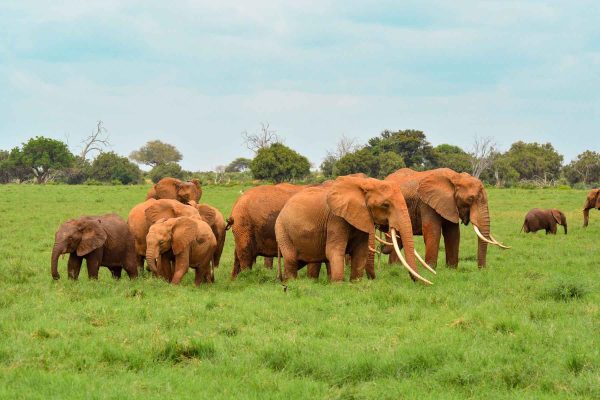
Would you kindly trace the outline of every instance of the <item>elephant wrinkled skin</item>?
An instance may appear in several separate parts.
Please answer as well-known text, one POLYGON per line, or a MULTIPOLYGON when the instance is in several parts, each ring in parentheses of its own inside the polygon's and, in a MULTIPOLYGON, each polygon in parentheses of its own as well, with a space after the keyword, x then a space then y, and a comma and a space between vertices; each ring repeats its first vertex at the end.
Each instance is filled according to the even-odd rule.
POLYGON ((72 279, 78 279, 83 258, 86 260, 89 278, 97 280, 99 267, 104 266, 110 269, 112 274, 116 278, 120 278, 122 270, 124 268, 130 278, 135 278, 138 274, 135 254, 134 239, 125 221, 115 214, 108 214, 100 216, 83 216, 79 218, 67 221, 61 225, 55 235, 55 240, 51 257, 51 272, 54 279, 59 279, 58 266, 58 259, 60 255, 69 253, 68 268, 68 276, 72 279))

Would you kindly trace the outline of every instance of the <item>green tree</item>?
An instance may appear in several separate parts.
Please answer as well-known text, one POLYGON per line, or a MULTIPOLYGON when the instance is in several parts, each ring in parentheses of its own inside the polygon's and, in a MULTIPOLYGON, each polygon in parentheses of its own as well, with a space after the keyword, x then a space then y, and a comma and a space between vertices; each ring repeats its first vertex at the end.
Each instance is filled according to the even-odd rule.
POLYGON ((91 165, 90 176, 93 179, 103 182, 111 182, 118 181, 123 184, 135 184, 140 182, 142 178, 142 173, 138 166, 131 162, 125 157, 120 156, 113 152, 103 152, 98 155, 91 165))
POLYGON ((385 130, 379 136, 369 140, 367 148, 371 148, 374 154, 378 154, 386 152, 393 152, 401 156, 406 166, 410 168, 419 169, 427 169, 435 166, 435 154, 431 145, 426 139, 425 135, 422 131, 414 130, 405 130, 393 131, 385 130))
POLYGON ((332 154, 328 154, 323 161, 320 166, 320 169, 323 175, 327 178, 333 178, 334 176, 334 167, 337 161, 337 158, 332 154))
POLYGON ((585 185, 589 185, 595 183, 600 183, 600 153, 588 150, 578 155, 577 158, 567 165, 564 169, 565 176, 571 185, 578 183, 581 183, 585 185))
POLYGON ((310 174, 310 164, 307 158, 286 146, 280 143, 274 143, 267 147, 259 149, 256 156, 252 161, 250 167, 253 176, 257 179, 269 180, 278 183, 303 178, 310 174))
POLYGON ((381 179, 393 172, 406 166, 401 156, 391 151, 375 154, 370 148, 366 147, 355 152, 347 154, 336 162, 333 168, 333 172, 334 176, 347 175, 357 173, 363 173, 369 176, 381 179))
POLYGON ((38 184, 45 183, 52 172, 64 169, 70 167, 73 162, 74 157, 64 142, 57 140, 38 136, 29 140, 28 142, 23 144, 20 157, 20 163, 25 166, 31 169, 35 177, 38 184))
POLYGON ((519 141, 512 144, 510 148, 505 155, 509 163, 519 175, 519 179, 536 180, 542 180, 545 182, 552 179, 557 179, 560 173, 563 157, 553 147, 551 143, 540 144, 538 143, 527 143, 519 141))
POLYGON ((458 146, 447 144, 440 144, 433 149, 435 157, 435 168, 449 168, 458 172, 466 172, 471 173, 472 167, 472 157, 458 146))
POLYGON ((243 172, 249 170, 252 160, 247 158, 239 157, 234 160, 228 165, 225 168, 224 172, 228 173, 235 172, 243 172))
POLYGON ((180 165, 174 162, 170 162, 168 163, 160 164, 156 166, 149 172, 149 176, 154 183, 156 183, 162 179, 166 177, 171 177, 179 179, 183 179, 184 173, 180 165))
POLYGON ((481 180, 487 183, 498 187, 511 186, 519 179, 519 174, 512 166, 509 158, 506 153, 493 152, 490 156, 491 160, 490 167, 483 171, 480 177, 481 180))
POLYGON ((148 142, 138 150, 132 152, 129 156, 130 159, 140 164, 144 164, 153 167, 170 162, 179 162, 182 158, 181 154, 173 145, 161 142, 160 139, 148 142))

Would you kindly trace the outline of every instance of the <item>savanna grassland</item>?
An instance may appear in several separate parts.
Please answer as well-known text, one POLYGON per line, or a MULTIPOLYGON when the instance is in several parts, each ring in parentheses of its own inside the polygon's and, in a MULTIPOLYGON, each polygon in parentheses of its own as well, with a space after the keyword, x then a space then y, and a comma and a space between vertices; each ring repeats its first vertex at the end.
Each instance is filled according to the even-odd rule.
MULTIPOLYGON (((126 278, 114 281, 103 267, 99 281, 88 281, 84 268, 80 282, 66 280, 66 259, 58 264, 63 279, 54 282, 50 275, 50 253, 55 230, 62 221, 83 214, 98 214, 114 211, 125 217, 132 206, 144 199, 147 187, 0 185, 0 399, 30 398, 144 398, 258 398, 380 398, 600 398, 600 212, 592 209, 589 228, 582 229, 581 209, 586 192, 571 190, 488 190, 494 237, 514 247, 510 250, 489 248, 487 269, 479 270, 476 265, 475 237, 470 227, 462 227, 461 260, 458 270, 443 268, 443 254, 431 288, 413 283, 405 272, 382 261, 375 280, 330 285, 323 275, 317 283, 302 276, 284 292, 274 272, 262 267, 262 262, 233 282, 228 280, 233 260, 233 238, 228 235, 225 252, 214 285, 197 288, 192 285, 193 272, 188 274, 179 288, 148 276, 132 281, 126 278), (535 207, 557 207, 567 212, 569 235, 519 234, 525 212, 535 207)), ((203 200, 220 208, 226 217, 242 187, 205 187, 203 200)), ((422 239, 417 238, 419 250, 423 253, 422 239)))

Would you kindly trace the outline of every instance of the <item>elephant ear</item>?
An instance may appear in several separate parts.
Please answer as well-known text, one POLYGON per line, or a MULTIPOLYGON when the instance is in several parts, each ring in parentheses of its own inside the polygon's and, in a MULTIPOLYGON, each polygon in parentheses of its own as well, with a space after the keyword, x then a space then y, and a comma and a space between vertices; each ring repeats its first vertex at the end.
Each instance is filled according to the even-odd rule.
POLYGON ((211 226, 214 225, 216 216, 216 212, 213 207, 210 206, 205 204, 200 204, 202 205, 197 205, 196 208, 198 212, 202 218, 207 224, 211 226))
POLYGON ((145 211, 146 219, 152 224, 156 223, 159 220, 165 218, 173 218, 177 216, 173 207, 169 202, 157 201, 152 206, 148 207, 145 211))
POLYGON ((172 243, 172 249, 174 254, 177 255, 183 252, 190 244, 196 238, 197 230, 197 226, 196 222, 192 219, 187 217, 180 217, 176 222, 173 227, 172 236, 173 234, 172 243))
POLYGON ((556 209, 552 209, 551 212, 551 213, 555 220, 558 224, 562 224, 562 218, 561 213, 560 211, 556 209))
POLYGON ((194 184, 199 190, 200 188, 200 181, 197 179, 192 179, 190 182, 194 184))
POLYGON ((100 220, 91 220, 83 222, 80 226, 80 230, 82 231, 82 238, 76 250, 78 256, 84 256, 104 245, 108 237, 106 231, 102 228, 100 220))
POLYGON ((441 215, 445 219, 454 223, 459 223, 459 215, 454 196, 455 190, 454 185, 448 177, 437 175, 430 175, 422 180, 417 190, 419 198, 441 215))
POLYGON ((342 218, 359 230, 368 233, 374 232, 374 223, 366 204, 365 193, 365 184, 368 179, 353 177, 339 177, 332 185, 327 195, 327 203, 334 214, 342 218))

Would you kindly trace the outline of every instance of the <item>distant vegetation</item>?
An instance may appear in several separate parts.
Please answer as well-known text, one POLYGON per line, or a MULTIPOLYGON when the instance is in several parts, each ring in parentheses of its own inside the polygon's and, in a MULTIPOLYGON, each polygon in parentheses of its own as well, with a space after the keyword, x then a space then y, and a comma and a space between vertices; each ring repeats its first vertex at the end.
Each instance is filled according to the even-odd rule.
POLYGON ((469 172, 489 185, 499 187, 546 187, 565 186, 584 188, 600 186, 600 153, 586 150, 565 166, 563 156, 549 143, 514 142, 505 152, 499 149, 492 138, 477 138, 468 150, 452 144, 431 145, 424 132, 417 130, 384 131, 361 145, 354 139, 342 136, 334 150, 328 151, 319 168, 312 170, 307 158, 284 144, 280 136, 266 123, 262 123, 258 133, 242 132, 242 139, 245 146, 255 154, 252 158, 237 157, 227 165, 216 166, 213 171, 186 171, 179 165, 183 155, 175 146, 154 139, 131 153, 128 158, 105 150, 110 141, 100 120, 92 134, 83 141, 83 149, 79 155, 74 155, 65 142, 40 136, 34 138, 10 150, 0 150, 0 183, 47 183, 52 182, 70 184, 135 184, 147 181, 156 182, 166 176, 188 179, 197 178, 205 185, 218 184, 251 184, 259 182, 318 182, 338 176, 361 172, 381 179, 400 168, 406 167, 418 170, 447 167, 460 172, 469 172), (143 172, 135 163, 153 167, 149 172, 143 172))

